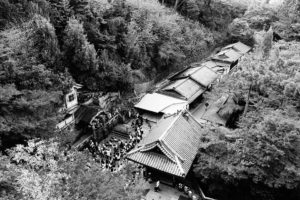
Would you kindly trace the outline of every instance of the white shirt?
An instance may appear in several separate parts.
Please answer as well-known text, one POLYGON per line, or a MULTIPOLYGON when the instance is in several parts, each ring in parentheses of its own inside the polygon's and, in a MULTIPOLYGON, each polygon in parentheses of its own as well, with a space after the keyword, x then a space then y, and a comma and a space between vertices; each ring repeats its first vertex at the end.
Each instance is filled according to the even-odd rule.
POLYGON ((158 180, 156 183, 156 187, 159 187, 160 183, 158 180))

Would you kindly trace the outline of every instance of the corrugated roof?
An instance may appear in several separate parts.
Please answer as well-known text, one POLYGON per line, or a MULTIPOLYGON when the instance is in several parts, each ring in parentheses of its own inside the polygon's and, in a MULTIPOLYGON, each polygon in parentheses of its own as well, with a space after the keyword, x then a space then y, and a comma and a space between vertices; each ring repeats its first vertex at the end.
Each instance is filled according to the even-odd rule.
POLYGON ((234 43, 227 46, 222 49, 223 50, 232 49, 238 52, 239 53, 244 54, 250 51, 251 49, 252 48, 240 42, 236 42, 238 43, 234 43))
POLYGON ((187 102, 184 100, 179 99, 168 96, 162 94, 156 93, 152 93, 154 94, 147 94, 143 97, 139 103, 134 106, 136 108, 137 108, 149 111, 156 113, 162 112, 163 111, 169 107, 173 105, 175 105, 182 104, 187 105, 187 102))
POLYGON ((189 78, 187 78, 183 79, 177 80, 170 82, 170 84, 163 88, 161 89, 163 90, 168 91, 174 91, 185 98, 188 102, 189 102, 193 101, 190 99, 195 99, 195 95, 197 94, 197 96, 198 96, 204 92, 204 90, 198 83, 193 80, 189 78))
POLYGON ((232 63, 238 60, 238 59, 243 55, 239 53, 232 49, 225 49, 227 50, 223 50, 218 53, 210 58, 213 60, 221 61, 223 62, 232 63))
POLYGON ((183 112, 176 115, 169 116, 161 120, 143 140, 139 143, 137 148, 128 153, 127 158, 131 160, 156 169, 178 176, 185 177, 189 170, 197 153, 198 149, 199 140, 201 135, 202 128, 198 122, 192 117, 190 113, 186 112, 183 112), (161 150, 161 154, 156 153, 154 148, 158 148, 161 150))

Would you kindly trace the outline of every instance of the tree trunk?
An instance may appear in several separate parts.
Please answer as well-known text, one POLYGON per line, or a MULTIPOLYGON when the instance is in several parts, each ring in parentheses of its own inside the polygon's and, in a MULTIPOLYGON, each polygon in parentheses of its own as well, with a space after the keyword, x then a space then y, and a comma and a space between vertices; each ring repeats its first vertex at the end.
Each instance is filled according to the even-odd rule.
POLYGON ((243 114, 243 116, 244 118, 246 114, 249 106, 250 93, 252 88, 252 81, 249 87, 248 94, 248 95, 245 107, 243 114))
POLYGON ((177 9, 177 5, 178 7, 179 0, 176 0, 174 5, 174 9, 176 12, 177 9))

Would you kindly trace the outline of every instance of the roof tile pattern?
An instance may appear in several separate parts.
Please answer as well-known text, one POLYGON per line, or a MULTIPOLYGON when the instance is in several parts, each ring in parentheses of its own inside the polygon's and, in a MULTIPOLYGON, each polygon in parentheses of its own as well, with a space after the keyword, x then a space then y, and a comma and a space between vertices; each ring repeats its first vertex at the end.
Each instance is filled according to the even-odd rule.
POLYGON ((148 152, 146 153, 134 153, 129 156, 130 160, 132 160, 152 168, 158 169, 161 171, 178 176, 181 176, 181 173, 179 169, 176 164, 169 159, 163 155, 156 153, 152 152, 148 152))
POLYGON ((190 168, 197 153, 198 149, 198 144, 201 134, 202 128, 200 124, 187 112, 182 112, 177 115, 170 116, 161 120, 157 125, 140 143, 137 148, 128 153, 127 157, 128 159, 142 164, 177 176, 184 177, 186 176, 190 168), (161 155, 153 150, 158 147, 161 151, 161 155))
POLYGON ((201 85, 201 86, 206 87, 214 81, 218 76, 215 72, 208 67, 204 66, 199 66, 201 67, 194 67, 188 68, 180 73, 172 77, 171 79, 175 80, 183 78, 189 78, 195 81, 201 85))
POLYGON ((186 79, 182 79, 176 80, 172 82, 161 90, 172 91, 173 91, 179 94, 189 101, 191 97, 192 97, 197 93, 202 92, 200 93, 201 95, 204 91, 204 89, 196 82, 195 81, 188 78, 184 78, 186 79))

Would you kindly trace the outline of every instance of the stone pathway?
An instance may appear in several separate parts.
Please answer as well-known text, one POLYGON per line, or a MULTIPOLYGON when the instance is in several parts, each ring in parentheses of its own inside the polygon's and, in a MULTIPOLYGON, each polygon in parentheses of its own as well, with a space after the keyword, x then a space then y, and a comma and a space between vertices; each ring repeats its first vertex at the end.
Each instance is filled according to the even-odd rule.
POLYGON ((176 189, 166 185, 162 184, 160 184, 160 187, 161 191, 157 192, 154 191, 154 189, 155 183, 151 183, 153 184, 149 184, 150 191, 147 193, 144 199, 145 200, 178 200, 181 195, 183 196, 184 194, 176 189))

